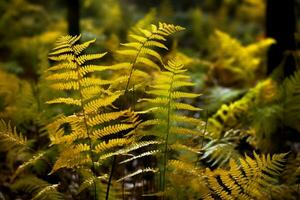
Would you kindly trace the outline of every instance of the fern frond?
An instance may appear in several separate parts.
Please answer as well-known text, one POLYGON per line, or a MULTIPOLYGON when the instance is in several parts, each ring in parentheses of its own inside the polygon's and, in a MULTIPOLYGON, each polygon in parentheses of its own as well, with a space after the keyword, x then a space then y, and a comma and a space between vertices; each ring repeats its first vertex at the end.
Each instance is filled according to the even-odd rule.
POLYGON ((115 94, 108 96, 104 98, 99 98, 95 100, 93 100, 89 102, 84 105, 84 109, 86 113, 96 112, 99 108, 108 106, 112 105, 113 102, 121 96, 121 93, 115 93, 115 94))
POLYGON ((90 176, 89 178, 85 178, 84 182, 82 182, 78 190, 78 193, 80 193, 88 188, 90 188, 94 187, 95 182, 100 182, 102 180, 106 180, 108 178, 106 174, 102 176, 90 176))
POLYGON ((80 166, 91 163, 91 159, 89 155, 88 154, 84 154, 84 152, 88 152, 90 150, 90 146, 86 144, 77 144, 79 145, 74 145, 70 146, 61 153, 55 163, 50 174, 51 174, 62 168, 68 168, 73 169, 80 166))
POLYGON ((79 90, 79 83, 75 81, 71 81, 67 82, 59 82, 51 84, 50 87, 56 90, 79 90))
POLYGON ((145 147, 152 145, 157 145, 162 143, 163 142, 152 140, 151 141, 147 141, 135 142, 131 144, 127 147, 121 149, 115 152, 111 153, 104 154, 99 157, 99 160, 104 160, 115 155, 124 155, 128 154, 128 153, 142 148, 145 147))
POLYGON ((87 122, 89 126, 94 126, 98 124, 103 124, 101 123, 107 122, 120 118, 121 116, 125 116, 123 115, 129 111, 127 110, 122 110, 124 111, 120 111, 105 113, 103 113, 95 115, 89 118, 87 122))
POLYGON ((57 186, 58 188, 59 184, 52 184, 54 185, 50 185, 45 187, 38 192, 32 199, 33 200, 42 200, 46 199, 53 200, 63 200, 65 198, 61 192, 60 194, 57 190, 57 186))
POLYGON ((81 101, 79 99, 75 99, 68 97, 69 98, 65 98, 59 97, 61 98, 54 99, 46 102, 46 103, 51 104, 63 104, 72 105, 81 106, 81 101))
POLYGON ((159 53, 152 48, 162 48, 167 49, 167 47, 161 42, 166 40, 166 37, 174 33, 184 30, 184 28, 170 24, 163 23, 159 23, 158 28, 156 25, 152 25, 150 30, 145 29, 141 28, 139 29, 139 33, 131 34, 129 36, 133 41, 127 43, 121 44, 123 48, 122 48, 116 52, 120 55, 126 56, 130 64, 129 69, 129 73, 127 83, 125 89, 127 91, 132 78, 133 73, 137 67, 139 65, 153 68, 160 71, 160 66, 155 62, 162 64, 162 59, 159 53))
POLYGON ((155 173, 159 170, 157 169, 156 169, 148 167, 149 168, 140 169, 123 177, 117 180, 117 182, 119 182, 123 180, 128 179, 135 176, 142 174, 149 173, 155 173))
POLYGON ((81 55, 79 56, 75 59, 78 64, 81 65, 82 65, 88 61, 99 59, 106 55, 108 53, 103 53, 99 54, 89 54, 81 55))
POLYGON ((209 170, 206 171, 209 186, 213 192, 221 198, 230 199, 269 199, 271 195, 272 188, 279 186, 279 176, 282 172, 284 167, 285 158, 286 154, 276 154, 271 157, 270 155, 264 156, 266 155, 259 156, 254 152, 255 159, 253 159, 248 156, 244 159, 239 159, 240 165, 232 159, 229 161, 230 169, 228 170, 218 169, 212 172, 209 170))
POLYGON ((190 136, 202 136, 202 133, 196 130, 193 130, 188 128, 180 127, 171 127, 170 129, 170 133, 175 134, 190 136))
POLYGON ((130 124, 120 123, 121 124, 116 124, 107 126, 101 129, 94 130, 92 133, 91 137, 94 141, 95 140, 99 138, 103 138, 102 137, 118 133, 122 131, 127 130, 133 128, 134 128, 135 125, 134 124, 130 124))
POLYGON ((104 80, 97 78, 87 77, 82 78, 79 82, 80 83, 82 87, 95 86, 95 85, 98 86, 107 85, 112 83, 112 81, 110 80, 104 80))
POLYGON ((298 103, 300 99, 300 70, 297 70, 294 74, 294 75, 288 78, 283 82, 283 86, 281 89, 281 96, 283 100, 284 104, 284 108, 283 112, 284 119, 283 119, 285 124, 294 128, 298 130, 300 130, 299 122, 300 118, 299 116, 300 108, 299 103, 298 103))
MULTIPOLYGON (((181 86, 191 86, 189 76, 182 74, 187 71, 179 60, 168 60, 168 65, 164 65, 164 67, 167 71, 162 72, 158 74, 150 88, 146 93, 153 95, 155 98, 145 98, 140 100, 140 102, 144 102, 152 107, 149 109, 140 113, 147 113, 149 112, 154 113, 157 119, 147 121, 140 124, 136 131, 138 131, 142 136, 146 132, 140 129, 149 128, 146 126, 153 126, 152 130, 148 131, 150 135, 155 135, 164 142, 162 146, 163 160, 161 171, 162 174, 161 189, 164 194, 167 194, 166 190, 167 180, 166 172, 168 166, 168 157, 170 150, 174 150, 179 156, 182 150, 187 150, 193 154, 198 154, 191 148, 187 148, 183 145, 173 145, 168 143, 176 141, 178 137, 183 138, 186 143, 190 138, 194 138, 203 136, 203 133, 197 130, 195 126, 200 126, 200 121, 192 117, 181 116, 179 110, 192 111, 202 110, 200 109, 188 104, 179 102, 179 99, 188 98, 195 98, 200 95, 180 91, 181 86), (174 83, 176 87, 172 87, 174 83)), ((136 156, 136 157, 143 156, 152 155, 154 151, 149 151, 136 156)))
POLYGON ((97 40, 95 39, 93 40, 87 41, 81 44, 77 44, 73 46, 73 50, 76 55, 79 55, 80 54, 86 49, 93 43, 97 40))
POLYGON ((102 142, 98 144, 95 146, 95 150, 94 151, 98 153, 102 153, 108 150, 110 150, 115 147, 119 147, 127 145, 131 143, 133 141, 127 138, 117 138, 115 139, 111 139, 107 142, 102 142))
POLYGON ((204 162, 209 163, 211 167, 215 167, 216 166, 221 167, 226 166, 227 163, 228 165, 229 160, 232 159, 238 161, 240 156, 240 155, 236 149, 237 145, 238 146, 239 142, 242 138, 242 134, 238 131, 231 130, 226 132, 223 138, 219 139, 211 139, 202 149, 202 153, 201 158, 204 162))
POLYGON ((33 165, 38 161, 44 157, 45 156, 45 152, 40 152, 42 153, 39 153, 35 155, 30 159, 19 166, 18 167, 14 174, 12 178, 13 181, 18 175, 29 167, 33 165))
POLYGON ((39 199, 60 200, 65 199, 65 198, 62 193, 58 192, 56 188, 58 187, 58 184, 54 184, 52 185, 49 183, 45 181, 34 176, 29 175, 17 180, 17 181, 10 186, 11 189, 15 191, 22 191, 26 193, 31 194, 33 198, 34 199, 38 200, 39 199))
POLYGON ((78 78, 77 72, 72 70, 67 71, 69 72, 65 72, 53 74, 48 76, 47 79, 50 80, 77 80, 78 78))
POLYGON ((76 62, 68 61, 70 62, 62 62, 51 67, 46 70, 51 71, 66 70, 72 70, 77 68, 77 66, 76 62))
POLYGON ((188 173, 194 176, 198 177, 202 177, 203 175, 203 171, 195 167, 196 166, 192 163, 188 163, 183 161, 177 160, 170 160, 168 163, 169 167, 173 169, 175 171, 182 171, 186 173, 188 173))
POLYGON ((17 149, 27 148, 27 140, 20 132, 18 135, 16 128, 17 127, 13 128, 11 127, 10 123, 6 123, 5 121, 1 119, 0 122, 0 138, 1 150, 3 151, 7 151, 13 148, 19 148, 17 149))
POLYGON ((134 156, 125 160, 120 162, 119 164, 122 164, 130 162, 134 160, 148 156, 151 156, 156 154, 162 151, 158 150, 152 150, 150 151, 144 152, 136 156, 134 156))

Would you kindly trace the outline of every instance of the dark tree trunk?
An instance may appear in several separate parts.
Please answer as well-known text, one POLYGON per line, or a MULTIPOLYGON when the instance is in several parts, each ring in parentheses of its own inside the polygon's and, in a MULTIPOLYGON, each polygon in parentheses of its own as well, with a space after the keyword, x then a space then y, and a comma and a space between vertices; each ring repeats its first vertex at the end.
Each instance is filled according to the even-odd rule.
POLYGON ((69 34, 73 36, 81 34, 80 33, 80 7, 79 0, 66 0, 67 10, 68 29, 69 34))
POLYGON ((295 61, 292 54, 287 53, 295 50, 296 43, 295 41, 296 23, 295 4, 295 0, 267 0, 266 13, 266 32, 268 37, 274 38, 277 42, 276 44, 272 45, 268 53, 268 64, 267 73, 271 74, 274 69, 282 63, 283 59, 285 60, 284 65, 284 76, 286 77, 290 75, 295 71, 296 67, 295 61))

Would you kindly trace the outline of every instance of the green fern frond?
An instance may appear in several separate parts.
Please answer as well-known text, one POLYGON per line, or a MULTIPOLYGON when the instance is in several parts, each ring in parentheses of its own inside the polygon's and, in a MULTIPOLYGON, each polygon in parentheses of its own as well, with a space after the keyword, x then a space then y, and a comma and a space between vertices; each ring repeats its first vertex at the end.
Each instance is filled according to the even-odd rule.
POLYGON ((0 122, 0 141, 1 147, 0 149, 3 151, 7 151, 14 148, 20 149, 27 148, 27 140, 20 132, 18 135, 16 128, 17 127, 13 128, 11 127, 10 123, 6 123, 5 121, 1 119, 0 122))
MULTIPOLYGON (((178 101, 185 98, 189 98, 194 99, 200 95, 180 91, 182 86, 191 86, 190 77, 184 74, 186 70, 180 60, 174 60, 176 59, 168 61, 168 65, 163 65, 166 71, 160 72, 150 86, 150 89, 146 93, 153 95, 155 98, 146 98, 138 100, 147 104, 144 105, 149 105, 150 109, 140 112, 145 114, 150 112, 154 114, 156 118, 142 123, 137 128, 137 132, 142 135, 146 135, 148 131, 150 135, 154 135, 164 142, 161 147, 161 149, 163 160, 161 170, 162 175, 161 192, 166 193, 167 178, 166 173, 168 165, 168 157, 170 154, 171 150, 175 150, 181 156, 180 152, 184 149, 187 150, 193 154, 198 154, 190 148, 184 148, 184 145, 180 146, 179 145, 175 146, 173 144, 180 136, 186 143, 191 138, 203 137, 203 133, 195 128, 203 124, 201 120, 191 117, 183 116, 181 113, 182 110, 187 111, 199 111, 200 109, 188 104, 179 102, 178 101), (149 130, 149 126, 153 126, 151 131, 145 130, 141 130, 144 128, 149 130), (177 87, 173 87, 174 84, 177 87)), ((147 151, 149 152, 141 153, 140 155, 151 155, 154 151, 147 151)))
POLYGON ((300 118, 299 116, 300 108, 299 104, 300 96, 300 70, 297 70, 294 74, 294 75, 288 78, 283 82, 283 86, 281 89, 281 94, 284 104, 283 114, 284 118, 283 120, 285 124, 294 128, 298 130, 300 130, 299 122, 300 118))
POLYGON ((201 158, 204 162, 209 163, 211 167, 216 167, 214 166, 222 167, 227 165, 230 159, 236 160, 237 161, 239 159, 240 155, 236 149, 239 143, 239 140, 241 140, 243 136, 238 130, 230 130, 225 133, 225 134, 223 138, 219 139, 213 139, 208 142, 202 149, 202 153, 201 158))
POLYGON ((29 167, 33 165, 38 161, 42 159, 43 159, 43 156, 44 158, 46 152, 42 152, 40 153, 39 153, 35 155, 30 159, 19 166, 18 167, 13 176, 12 175, 12 180, 13 180, 21 173, 29 167))
POLYGON ((32 195, 32 199, 39 200, 39 199, 52 200, 60 200, 65 199, 64 195, 61 193, 57 191, 58 184, 54 184, 52 185, 49 183, 45 181, 34 176, 29 175, 21 178, 11 185, 10 188, 14 191, 20 192, 22 191, 24 192, 32 195))
POLYGON ((97 176, 99 177, 93 176, 91 176, 88 178, 85 177, 85 178, 84 182, 82 182, 78 190, 78 193, 80 193, 85 190, 89 188, 90 188, 94 187, 94 183, 96 182, 98 183, 103 180, 106 180, 108 178, 107 175, 102 175, 104 176, 97 176))

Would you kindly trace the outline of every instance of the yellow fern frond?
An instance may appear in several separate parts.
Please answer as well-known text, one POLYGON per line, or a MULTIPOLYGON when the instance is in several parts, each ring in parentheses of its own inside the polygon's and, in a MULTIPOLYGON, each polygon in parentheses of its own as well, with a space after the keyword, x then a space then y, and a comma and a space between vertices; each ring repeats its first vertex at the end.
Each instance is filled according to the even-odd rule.
POLYGON ((200 96, 202 94, 195 94, 184 92, 174 91, 176 92, 172 92, 170 97, 173 99, 184 98, 195 98, 200 96))
POLYGON ((77 99, 75 99, 68 97, 70 98, 59 98, 52 100, 46 102, 46 103, 51 104, 61 104, 74 105, 81 106, 81 101, 77 99))
POLYGON ((122 48, 116 52, 120 55, 126 56, 130 64, 129 69, 129 73, 127 83, 125 89, 127 91, 132 79, 132 74, 138 66, 145 66, 156 69, 156 70, 160 70, 160 66, 156 62, 162 64, 162 59, 159 53, 152 48, 161 48, 168 49, 161 41, 165 41, 167 36, 180 31, 184 30, 184 28, 170 24, 163 23, 159 23, 158 28, 156 25, 152 25, 151 29, 149 30, 141 28, 139 29, 139 33, 131 34, 128 36, 134 40, 128 43, 121 44, 122 48))
POLYGON ((78 78, 77 72, 75 71, 71 71, 71 70, 67 72, 53 74, 48 76, 47 79, 50 80, 77 80, 78 78))
POLYGON ((81 166, 85 164, 90 164, 91 162, 91 160, 88 154, 84 155, 83 152, 86 152, 90 150, 90 149, 89 145, 85 144, 80 144, 76 145, 70 146, 61 153, 55 163, 50 174, 51 174, 62 168, 69 168, 73 169, 77 167, 81 166))
POLYGON ((18 167, 16 171, 15 170, 13 177, 12 175, 12 180, 14 180, 18 175, 29 167, 35 164, 38 160, 42 159, 45 155, 45 152, 40 152, 42 153, 39 153, 35 155, 30 159, 19 166, 18 167))
POLYGON ((93 150, 97 153, 103 153, 105 151, 110 150, 115 147, 119 147, 130 144, 133 141, 127 138, 118 138, 116 139, 112 139, 107 142, 102 142, 100 143, 95 146, 95 150, 93 150))
POLYGON ((130 162, 134 160, 148 156, 151 156, 161 152, 160 150, 150 150, 152 151, 147 151, 132 157, 128 159, 124 160, 118 164, 122 164, 130 162))
POLYGON ((69 70, 76 69, 77 67, 77 66, 76 62, 75 62, 69 61, 71 62, 63 62, 55 65, 47 69, 49 71, 56 71, 66 69, 64 70, 69 70))
POLYGON ((16 128, 12 128, 10 124, 11 123, 6 123, 5 121, 1 119, 0 122, 0 138, 1 150, 7 151, 13 148, 26 148, 27 146, 27 140, 20 132, 18 135, 16 128))
POLYGON ((81 87, 86 87, 95 85, 99 85, 99 86, 103 85, 107 85, 111 83, 113 81, 109 80, 103 80, 98 78, 86 77, 84 78, 83 78, 78 82, 83 86, 81 87))
POLYGON ((104 160, 115 155, 125 155, 132 151, 143 148, 148 146, 161 144, 163 142, 152 140, 151 141, 147 141, 135 142, 129 145, 128 147, 124 148, 112 153, 108 153, 100 156, 99 159, 100 160, 104 160))
POLYGON ((93 116, 89 118, 87 122, 89 126, 94 126, 98 124, 103 124, 101 123, 107 122, 120 118, 121 116, 125 116, 123 115, 129 111, 127 110, 122 111, 113 112, 98 114, 93 116))
POLYGON ((76 58, 75 59, 78 64, 81 65, 87 62, 88 61, 99 59, 106 55, 108 53, 103 53, 99 54, 91 54, 81 55, 76 58))
POLYGON ((56 90, 79 90, 79 83, 75 81, 71 81, 67 82, 59 82, 51 84, 50 87, 56 90))
POLYGON ((142 174, 149 173, 155 173, 159 170, 157 169, 152 168, 148 167, 150 168, 140 169, 130 174, 126 175, 126 176, 121 178, 116 181, 119 182, 126 179, 142 174))
POLYGON ((113 102, 121 96, 121 93, 115 93, 115 94, 108 96, 104 98, 99 98, 95 100, 93 100, 84 105, 84 109, 86 113, 96 112, 99 108, 106 106, 108 106, 112 105, 113 102))
POLYGON ((170 129, 170 133, 183 135, 187 135, 202 136, 202 133, 199 131, 186 128, 180 127, 171 127, 170 129))
POLYGON ((113 125, 110 125, 105 127, 101 129, 98 129, 92 132, 92 134, 91 138, 94 140, 101 138, 105 136, 106 136, 118 133, 121 131, 127 130, 133 128, 134 128, 134 124, 117 124, 113 125))
POLYGON ((97 40, 95 39, 93 40, 92 40, 85 42, 81 44, 74 45, 72 50, 73 50, 76 55, 78 55, 87 48, 93 43, 97 40))
POLYGON ((219 197, 229 199, 270 199, 273 188, 280 187, 279 182, 279 174, 283 171, 285 159, 286 154, 276 154, 271 157, 270 155, 262 155, 260 156, 254 153, 256 159, 253 159, 248 156, 244 159, 239 159, 240 167, 237 161, 231 160, 229 165, 231 166, 229 170, 218 169, 214 171, 207 170, 206 172, 209 186, 213 192, 215 192, 219 197))

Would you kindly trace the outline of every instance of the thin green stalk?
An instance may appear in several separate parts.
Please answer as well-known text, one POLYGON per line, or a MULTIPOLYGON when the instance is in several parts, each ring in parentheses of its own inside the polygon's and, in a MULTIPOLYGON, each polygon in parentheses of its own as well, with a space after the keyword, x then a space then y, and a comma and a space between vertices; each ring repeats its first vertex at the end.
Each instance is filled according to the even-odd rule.
MULTIPOLYGON (((79 71, 79 67, 77 64, 77 72, 79 87, 79 91, 81 106, 80 106, 83 113, 83 118, 85 127, 87 134, 88 141, 90 150, 89 149, 89 153, 91 158, 92 165, 92 169, 91 169, 94 174, 95 175, 96 175, 95 170, 95 165, 93 161, 92 143, 92 140, 90 136, 89 128, 87 122, 87 115, 83 105, 84 103, 83 99, 82 90, 81 79, 84 78, 80 75, 79 71)), ((94 180, 93 179, 94 193, 94 199, 96 200, 96 184, 94 180)))
MULTIPOLYGON (((166 171, 167 165, 168 143, 170 128, 170 123, 171 105, 171 97, 173 81, 174 77, 174 72, 172 75, 170 86, 168 100, 168 105, 167 122, 167 126, 165 142, 164 150, 163 167, 163 174, 162 179, 163 177, 162 188, 163 192, 165 193, 166 181, 166 171)), ((163 194, 163 200, 164 198, 165 194, 164 196, 163 194)))
POLYGON ((106 195, 106 196, 105 200, 108 200, 109 198, 110 186, 112 181, 113 173, 115 168, 116 162, 116 155, 113 156, 113 161, 111 169, 109 178, 107 186, 106 195))
POLYGON ((153 33, 148 37, 147 38, 147 40, 144 41, 141 46, 138 50, 138 53, 137 54, 131 63, 131 67, 128 79, 126 85, 124 94, 126 94, 128 91, 129 84, 132 76, 132 74, 135 68, 135 65, 137 61, 137 59, 142 51, 142 47, 143 48, 145 44, 148 40, 149 37, 150 39, 152 37, 153 33))

